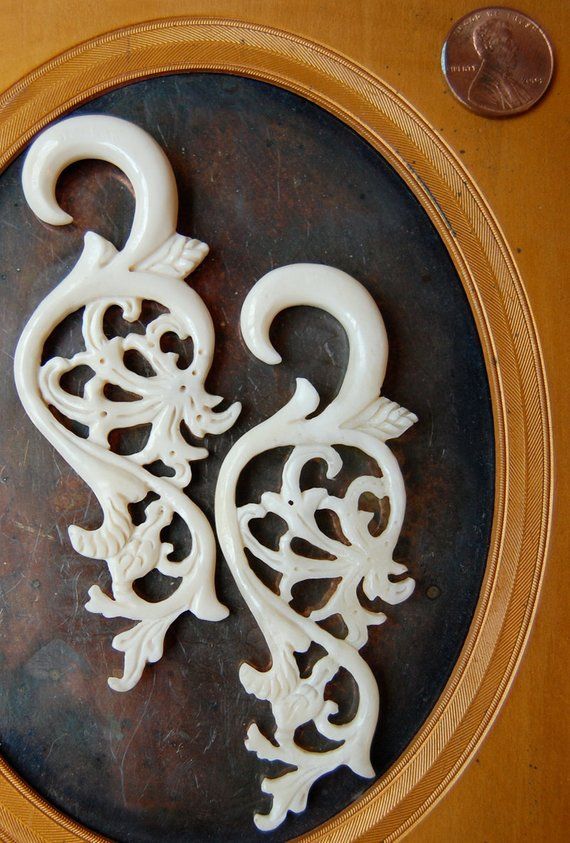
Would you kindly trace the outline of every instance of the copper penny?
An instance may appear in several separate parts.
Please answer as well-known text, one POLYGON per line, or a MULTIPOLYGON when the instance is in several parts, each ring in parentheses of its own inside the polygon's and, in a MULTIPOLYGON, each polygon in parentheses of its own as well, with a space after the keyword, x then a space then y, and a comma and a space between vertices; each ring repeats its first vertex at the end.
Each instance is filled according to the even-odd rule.
POLYGON ((503 7, 489 7, 476 10, 458 20, 451 29, 442 49, 442 70, 452 91, 461 102, 480 115, 498 117, 514 115, 528 110, 543 96, 549 85, 553 74, 554 61, 552 45, 544 31, 536 22, 521 12, 503 7))

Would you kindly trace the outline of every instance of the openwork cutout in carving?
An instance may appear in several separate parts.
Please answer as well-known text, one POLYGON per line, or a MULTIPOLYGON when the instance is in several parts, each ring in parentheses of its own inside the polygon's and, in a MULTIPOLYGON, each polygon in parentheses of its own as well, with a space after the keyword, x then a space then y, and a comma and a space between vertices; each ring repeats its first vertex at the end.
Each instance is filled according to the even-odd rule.
POLYGON ((373 777, 369 750, 378 718, 379 696, 374 676, 358 651, 368 639, 368 625, 382 623, 387 617, 371 601, 392 605, 407 599, 415 586, 404 565, 392 559, 405 512, 405 490, 399 466, 385 441, 404 433, 418 418, 379 394, 385 374, 388 345, 383 322, 373 299, 357 281, 339 270, 324 266, 304 264, 275 269, 257 282, 242 305, 241 330, 247 346, 259 359, 275 365, 281 359, 269 341, 269 329, 276 314, 293 304, 324 308, 341 322, 349 338, 349 360, 339 395, 318 415, 319 396, 308 380, 299 377, 294 397, 276 414, 247 433, 233 446, 222 466, 216 492, 216 517, 219 540, 235 579, 271 649, 272 666, 265 672, 243 663, 239 676, 245 690, 270 703, 276 727, 271 741, 254 722, 247 732, 246 747, 263 759, 282 762, 290 767, 282 775, 262 780, 262 790, 273 797, 270 813, 255 815, 255 824, 264 831, 276 828, 289 812, 304 811, 311 785, 323 775, 344 764, 363 777, 373 777), (293 446, 284 467, 280 492, 264 492, 258 502, 236 507, 236 490, 241 472, 260 453, 284 446, 293 446), (330 479, 343 468, 339 445, 361 451, 377 465, 380 476, 358 476, 341 497, 301 482, 301 473, 310 460, 324 460, 330 479), (280 519, 285 524, 276 547, 261 540, 254 524, 267 517, 280 519), (339 702, 331 698, 330 687, 343 674, 352 684, 350 713, 340 711, 339 702), (319 600, 310 605, 296 604, 295 589, 315 580, 323 585, 319 600), (256 575, 252 556, 278 575, 278 593, 256 575))
POLYGON ((205 244, 176 233, 178 199, 173 173, 164 153, 149 135, 129 122, 106 116, 79 116, 53 125, 35 141, 24 164, 23 183, 27 203, 41 220, 60 226, 72 220, 57 204, 54 191, 57 178, 66 165, 86 157, 109 161, 123 170, 135 189, 136 207, 130 238, 119 253, 109 241, 92 232, 86 233, 83 254, 68 276, 39 304, 22 333, 15 356, 15 378, 21 400, 31 420, 96 494, 103 512, 103 524, 93 532, 74 525, 68 531, 75 551, 107 562, 112 579, 112 598, 94 584, 85 608, 108 617, 125 617, 136 624, 113 639, 113 646, 125 654, 124 676, 108 680, 114 690, 127 691, 137 683, 146 663, 159 660, 167 627, 185 610, 212 622, 226 617, 228 611, 216 598, 214 586, 215 539, 207 518, 183 491, 191 479, 191 462, 207 457, 207 451, 188 442, 188 433, 198 438, 228 430, 240 412, 239 402, 216 414, 213 408, 223 399, 208 394, 204 384, 213 358, 214 332, 210 316, 200 297, 182 281, 209 253, 205 244), (68 356, 56 356, 41 362, 46 341, 65 319, 81 310, 82 349, 68 356), (135 585, 152 571, 178 579, 178 587, 164 599, 154 602, 144 599, 135 585), (186 525, 192 545, 182 558, 173 558, 173 545, 163 536, 177 517, 186 525), (136 429, 143 433, 124 447, 116 440, 116 432, 136 429), (187 367, 179 366, 180 343, 192 343, 192 356, 187 367), (122 330, 110 330, 107 316, 113 308, 122 315, 122 330), (147 303, 157 302, 151 320, 138 322, 147 303))

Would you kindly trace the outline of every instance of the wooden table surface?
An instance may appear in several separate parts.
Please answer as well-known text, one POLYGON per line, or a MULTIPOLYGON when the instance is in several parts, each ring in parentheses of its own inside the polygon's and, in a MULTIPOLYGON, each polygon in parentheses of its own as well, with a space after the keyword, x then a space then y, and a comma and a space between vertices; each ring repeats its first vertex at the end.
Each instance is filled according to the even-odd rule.
POLYGON ((564 0, 527 0, 518 7, 544 26, 554 42, 557 62, 556 75, 549 94, 533 111, 512 120, 487 120, 470 113, 454 99, 441 76, 439 58, 442 42, 452 22, 478 5, 460 0, 352 0, 346 3, 330 0, 123 0, 1 0, 0 5, 0 88, 4 89, 43 62, 78 43, 115 28, 158 18, 183 15, 232 17, 282 28, 322 43, 360 63, 396 89, 415 106, 463 160, 485 196, 515 254, 535 317, 545 358, 553 417, 556 467, 556 499, 550 553, 537 617, 523 661, 508 700, 477 756, 456 785, 408 837, 409 841, 489 843, 566 840, 569 833, 567 754, 569 749, 567 703, 570 692, 567 663, 569 587, 567 549, 570 545, 569 453, 564 440, 570 417, 565 367, 568 363, 565 339, 569 315, 569 293, 565 283, 569 258, 565 229, 569 211, 567 153, 569 6, 564 0))

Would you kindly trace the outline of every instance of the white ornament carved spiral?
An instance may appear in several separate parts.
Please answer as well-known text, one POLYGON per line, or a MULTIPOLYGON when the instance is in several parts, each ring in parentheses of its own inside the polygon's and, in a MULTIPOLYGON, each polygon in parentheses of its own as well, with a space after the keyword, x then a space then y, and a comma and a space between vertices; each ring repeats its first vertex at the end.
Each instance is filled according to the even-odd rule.
POLYGON ((399 604, 413 592, 414 583, 403 564, 394 561, 393 552, 401 530, 405 508, 405 490, 399 466, 385 441, 406 431, 418 418, 380 394, 386 367, 388 345, 382 318, 371 296, 356 280, 335 268, 302 263, 273 270, 255 284, 242 307, 241 328, 245 343, 255 356, 271 365, 281 361, 269 340, 269 328, 279 311, 298 304, 326 309, 345 327, 349 342, 349 358, 342 386, 336 398, 318 415, 319 395, 307 379, 299 378, 293 398, 272 417, 243 435, 229 452, 221 468, 216 491, 216 521, 219 540, 232 573, 267 642, 273 662, 266 672, 244 663, 239 672, 245 690, 270 703, 276 727, 271 741, 254 722, 248 730, 246 746, 261 758, 290 765, 290 771, 262 781, 262 790, 273 797, 270 813, 255 815, 256 826, 264 831, 276 828, 290 812, 304 811, 311 786, 318 778, 344 764, 363 777, 374 776, 369 752, 379 713, 379 693, 373 674, 358 651, 368 639, 368 625, 382 623, 387 616, 363 607, 358 595, 360 586, 371 601, 379 597, 386 604, 399 604), (360 476, 352 482, 343 497, 335 497, 322 488, 300 489, 300 473, 308 460, 324 460, 329 478, 336 476, 343 464, 337 446, 347 446, 364 453, 376 463, 381 476, 360 476), (236 507, 236 488, 241 473, 255 456, 282 446, 293 446, 283 470, 281 491, 264 493, 258 502, 236 507), (338 578, 338 585, 323 605, 304 616, 290 606, 293 585, 309 580, 338 578), (355 715, 347 722, 335 722, 338 704, 327 698, 326 689, 342 667, 349 672, 357 686, 355 715), (249 523, 272 512, 288 524, 276 550, 268 547, 253 536, 249 523), (374 537, 368 527, 372 516, 358 507, 364 493, 389 501, 389 516, 381 534, 374 537), (313 751, 296 740, 297 729, 312 722, 322 737, 335 743, 324 751, 313 751), (246 549, 280 575, 278 595, 258 578, 249 563, 246 549), (322 532, 315 516, 322 510, 332 510, 339 522, 344 541, 322 532), (335 636, 318 624, 335 615, 341 615, 347 632, 344 638, 335 636), (300 670, 296 655, 307 653, 316 644, 321 646, 309 676, 300 670), (293 539, 301 539, 323 552, 324 558, 311 558, 298 551, 293 539))
POLYGON ((125 617, 136 624, 113 639, 114 648, 124 653, 124 676, 108 680, 114 690, 125 691, 137 684, 146 663, 156 661, 162 656, 164 636, 171 623, 188 609, 201 619, 215 621, 227 617, 227 610, 216 598, 214 583, 216 546, 212 528, 200 508, 182 491, 191 480, 190 462, 207 457, 207 450, 188 443, 181 430, 183 422, 195 437, 221 433, 231 427, 241 410, 238 402, 219 414, 212 409, 223 399, 207 394, 204 384, 212 362, 215 338, 211 318, 201 298, 183 280, 208 254, 207 245, 176 233, 178 198, 173 172, 163 151, 147 133, 129 122, 108 116, 83 116, 67 119, 47 129, 32 145, 23 169, 24 194, 32 210, 42 221, 60 226, 72 221, 55 200, 55 186, 62 169, 83 158, 103 159, 116 165, 127 175, 134 189, 136 203, 132 229, 122 251, 95 233, 87 232, 81 257, 67 277, 39 304, 22 333, 15 356, 15 379, 21 401, 32 422, 92 489, 103 510, 103 523, 93 532, 74 525, 68 529, 72 545, 79 554, 106 561, 112 578, 112 598, 94 584, 86 608, 108 617, 125 617), (82 309, 83 349, 69 358, 55 357, 40 365, 45 341, 66 317, 82 309), (108 337, 102 324, 108 308, 119 305, 126 323, 136 323, 145 300, 157 302, 163 311, 146 326, 146 332, 108 337), (151 603, 135 592, 134 583, 154 569, 181 580, 175 591, 163 600, 151 603), (113 429, 151 424, 149 439, 139 452, 127 456, 112 452, 108 437, 113 429), (172 546, 160 536, 176 515, 183 519, 190 533, 192 547, 183 560, 172 561, 172 546), (177 367, 178 354, 161 350, 161 338, 170 332, 193 343, 193 360, 186 370, 177 367), (62 377, 82 365, 93 370, 82 395, 72 395, 62 387, 62 377), (141 354, 154 374, 147 378, 125 365, 128 352, 141 354), (135 525, 128 505, 146 501, 145 520, 135 525), (86 439, 74 434, 62 421, 61 415, 88 428, 86 439), (129 393, 137 400, 111 400, 105 388, 109 385, 129 393), (144 467, 161 460, 171 476, 155 476, 144 467))

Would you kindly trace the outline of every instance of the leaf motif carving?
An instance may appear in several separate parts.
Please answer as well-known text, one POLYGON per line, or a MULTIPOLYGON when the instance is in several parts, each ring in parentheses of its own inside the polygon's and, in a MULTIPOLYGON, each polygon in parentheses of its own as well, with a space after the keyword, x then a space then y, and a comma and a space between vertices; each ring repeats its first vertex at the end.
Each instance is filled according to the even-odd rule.
POLYGON ((154 253, 148 258, 138 264, 137 270, 150 272, 155 274, 180 278, 184 278, 194 270, 204 259, 207 255, 209 250, 206 244, 196 239, 185 237, 176 233, 170 238, 154 253))
POLYGON ((383 441, 400 436, 418 420, 416 415, 403 407, 385 397, 381 396, 373 402, 355 417, 346 422, 345 426, 356 428, 383 441))

